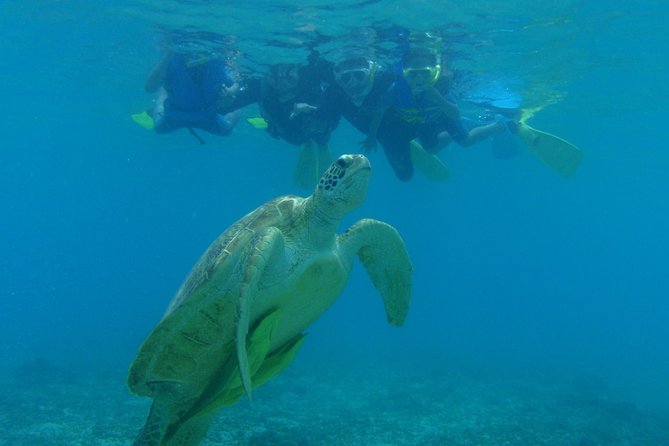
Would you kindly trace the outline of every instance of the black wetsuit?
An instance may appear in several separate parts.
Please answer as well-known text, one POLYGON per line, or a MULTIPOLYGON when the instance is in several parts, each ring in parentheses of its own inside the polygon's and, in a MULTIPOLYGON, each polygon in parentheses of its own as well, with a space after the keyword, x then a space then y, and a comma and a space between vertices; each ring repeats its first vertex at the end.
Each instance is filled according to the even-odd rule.
POLYGON ((337 127, 341 115, 339 109, 334 106, 334 97, 335 91, 331 65, 320 59, 300 69, 296 96, 284 102, 280 101, 278 94, 269 84, 266 79, 262 81, 259 105, 262 116, 268 123, 267 131, 272 137, 283 140, 294 145, 301 145, 313 142, 323 145, 327 144, 333 130, 337 127), (316 110, 297 114, 292 120, 290 116, 296 103, 306 103, 317 108, 316 110))
MULTIPOLYGON (((384 115, 377 132, 376 138, 383 148, 386 157, 398 178, 403 181, 409 181, 413 174, 413 167, 410 154, 410 142, 417 136, 415 128, 409 123, 402 120, 392 109, 388 109, 384 115)), ((337 103, 344 118, 349 122, 359 131, 368 135, 373 114, 375 109, 381 107, 390 107, 394 104, 393 89, 396 78, 394 73, 387 71, 380 71, 375 76, 372 87, 361 104, 357 106, 342 90, 338 95, 339 99, 337 103)))

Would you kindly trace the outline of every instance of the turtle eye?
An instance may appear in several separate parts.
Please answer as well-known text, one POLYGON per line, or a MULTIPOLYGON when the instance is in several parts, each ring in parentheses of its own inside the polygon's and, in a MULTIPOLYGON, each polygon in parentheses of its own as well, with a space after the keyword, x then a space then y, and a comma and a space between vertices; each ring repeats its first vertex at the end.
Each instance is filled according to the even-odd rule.
POLYGON ((346 160, 342 158, 341 158, 337 160, 336 164, 341 168, 346 168, 348 164, 346 160))

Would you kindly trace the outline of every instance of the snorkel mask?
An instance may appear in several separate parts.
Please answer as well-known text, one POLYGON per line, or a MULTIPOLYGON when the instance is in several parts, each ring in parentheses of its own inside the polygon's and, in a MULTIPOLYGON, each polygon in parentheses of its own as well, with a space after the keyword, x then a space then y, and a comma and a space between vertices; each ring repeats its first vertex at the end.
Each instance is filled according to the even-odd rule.
POLYGON ((422 33, 410 36, 410 46, 404 56, 402 62, 403 67, 402 74, 405 80, 410 84, 412 88, 422 88, 433 85, 437 82, 441 73, 441 53, 440 48, 441 38, 430 33, 422 33))
POLYGON ((407 67, 402 70, 403 76, 411 86, 421 86, 434 85, 439 78, 441 71, 441 64, 437 64, 432 66, 416 67, 407 67))

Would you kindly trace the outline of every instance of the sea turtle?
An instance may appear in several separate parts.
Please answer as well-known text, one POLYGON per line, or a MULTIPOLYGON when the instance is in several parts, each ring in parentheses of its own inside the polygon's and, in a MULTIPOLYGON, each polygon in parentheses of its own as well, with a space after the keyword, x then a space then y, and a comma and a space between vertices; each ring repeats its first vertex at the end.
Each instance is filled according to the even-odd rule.
POLYGON ((138 446, 191 446, 200 444, 217 409, 235 402, 245 393, 251 398, 252 390, 282 371, 293 359, 303 339, 303 331, 328 309, 344 288, 357 254, 383 299, 388 321, 395 326, 403 325, 411 298, 412 265, 400 235, 391 225, 372 219, 361 219, 340 235, 335 232, 343 216, 359 206, 366 195, 371 170, 369 162, 363 155, 342 155, 327 169, 310 197, 283 196, 267 202, 235 223, 214 241, 195 265, 159 323, 143 344, 129 371, 128 384, 131 392, 154 399, 150 413, 134 444, 138 446))

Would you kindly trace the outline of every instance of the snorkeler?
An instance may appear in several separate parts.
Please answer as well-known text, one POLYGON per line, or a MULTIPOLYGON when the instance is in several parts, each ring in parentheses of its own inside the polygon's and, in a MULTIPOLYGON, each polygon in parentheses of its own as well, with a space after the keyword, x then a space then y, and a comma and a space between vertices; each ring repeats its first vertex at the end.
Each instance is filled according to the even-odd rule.
POLYGON ((229 135, 239 119, 241 107, 256 100, 252 97, 241 101, 237 100, 241 87, 229 65, 218 57, 173 54, 163 58, 147 79, 144 90, 157 94, 156 101, 151 114, 154 130, 158 133, 168 133, 181 128, 198 128, 213 134, 224 136, 229 135))
POLYGON ((395 115, 387 112, 393 101, 392 90, 397 76, 392 72, 384 69, 370 55, 354 54, 341 59, 333 67, 334 78, 344 94, 339 94, 337 104, 344 118, 367 138, 360 143, 365 152, 375 150, 378 141, 381 145, 387 158, 397 177, 403 181, 407 181, 414 175, 410 152, 410 142, 416 137, 415 130, 411 125, 401 120, 395 115))
POLYGON ((259 106, 262 116, 268 124, 266 130, 271 136, 302 148, 295 171, 295 182, 301 187, 311 189, 324 170, 331 162, 328 141, 333 130, 337 127, 340 117, 339 111, 333 106, 331 72, 331 65, 316 55, 312 55, 309 60, 309 64, 305 66, 285 63, 272 66, 262 84, 259 106))
POLYGON ((452 73, 448 70, 442 72, 441 55, 431 48, 410 48, 402 60, 401 75, 395 85, 395 111, 403 121, 411 123, 415 127, 418 138, 425 150, 434 154, 453 141, 464 147, 468 147, 506 130, 506 125, 502 122, 493 122, 468 130, 463 124, 458 105, 445 98, 451 81, 452 73))

